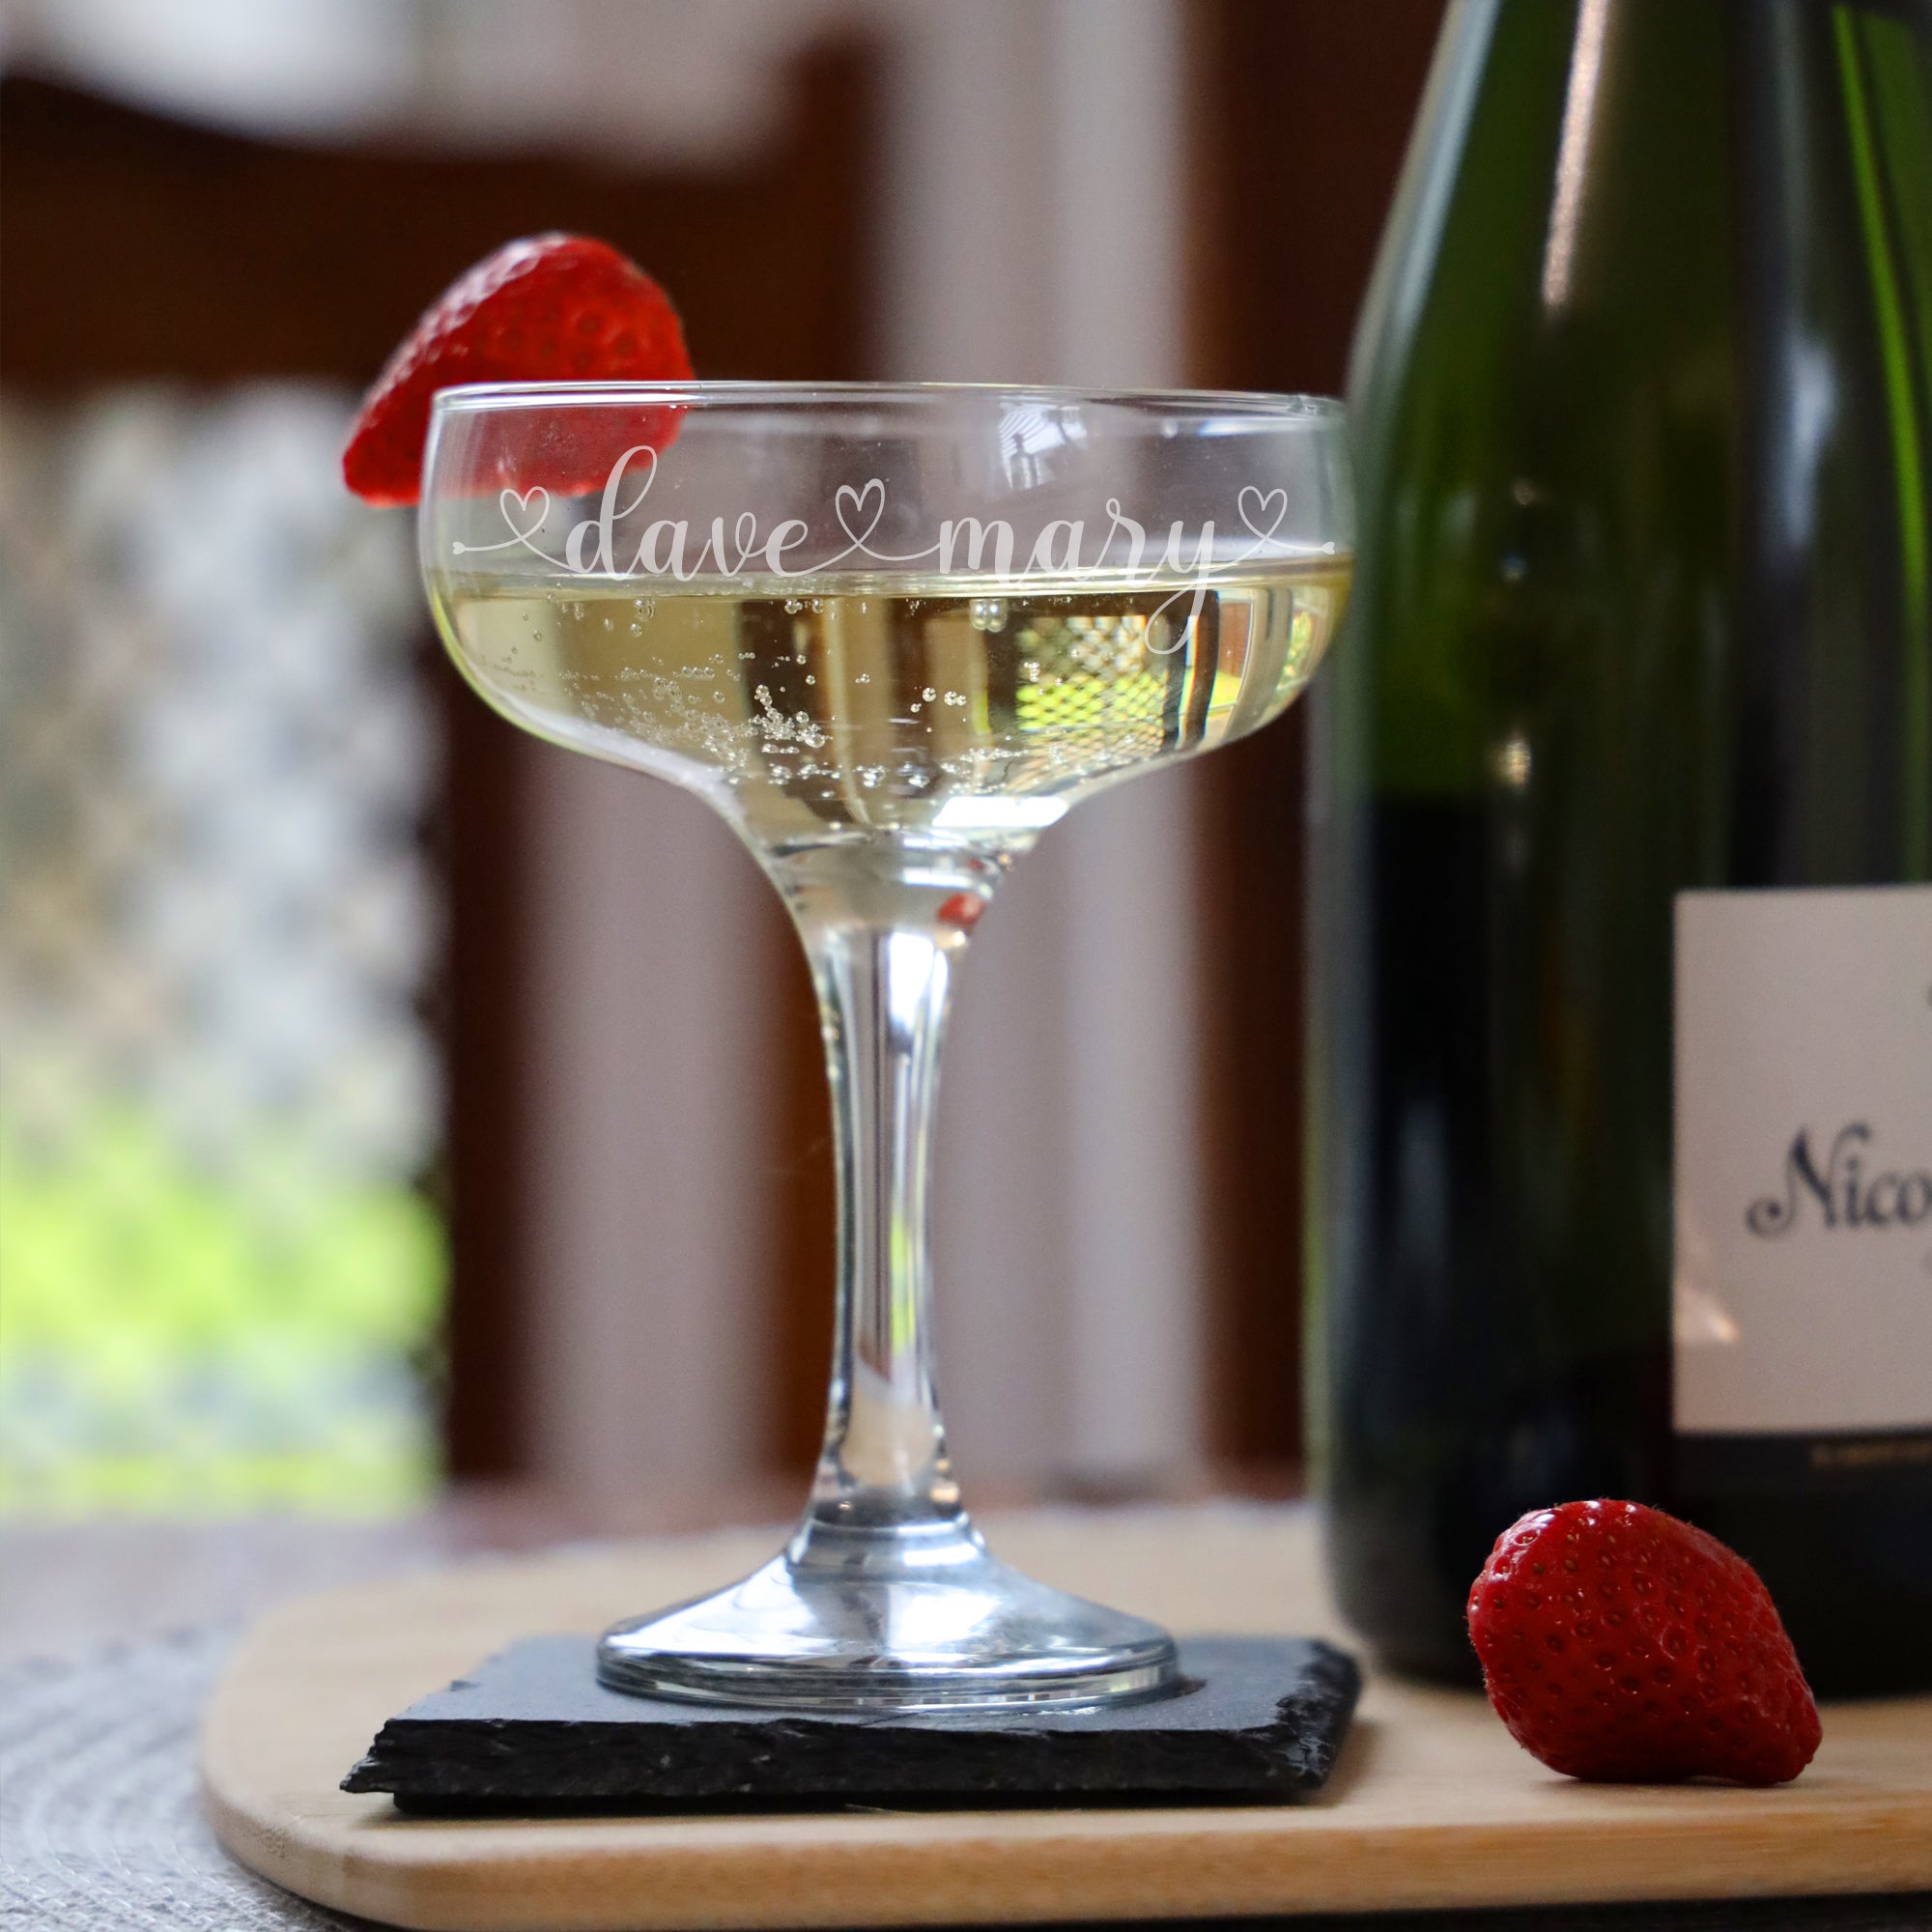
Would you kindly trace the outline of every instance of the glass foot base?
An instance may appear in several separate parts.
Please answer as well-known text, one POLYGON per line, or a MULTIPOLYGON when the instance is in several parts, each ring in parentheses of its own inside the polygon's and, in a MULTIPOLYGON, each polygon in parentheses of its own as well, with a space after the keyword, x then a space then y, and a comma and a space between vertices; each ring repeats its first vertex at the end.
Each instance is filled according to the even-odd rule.
POLYGON ((622 1691, 689 1700, 823 1712, 951 1711, 1143 1700, 1164 1695, 1179 1683, 1174 1640, 1159 1627, 1033 1581, 992 1557, 963 1516, 943 1522, 878 1529, 811 1522, 782 1555, 724 1591, 611 1629, 599 1642, 599 1680, 622 1691))

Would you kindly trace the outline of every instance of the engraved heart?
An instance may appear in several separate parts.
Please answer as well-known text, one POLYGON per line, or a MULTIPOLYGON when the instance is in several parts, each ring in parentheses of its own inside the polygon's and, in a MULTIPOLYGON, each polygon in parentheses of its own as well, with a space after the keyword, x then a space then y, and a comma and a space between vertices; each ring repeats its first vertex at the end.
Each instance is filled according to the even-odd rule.
POLYGON ((855 548, 863 550, 884 515, 886 499, 886 487, 882 479, 876 477, 868 480, 862 490, 845 483, 838 486, 835 494, 835 511, 841 527, 855 548), (863 529, 855 529, 853 521, 867 515, 869 506, 869 519, 863 529))
POLYGON ((1255 486, 1247 484, 1237 493, 1236 503, 1237 511, 1245 526, 1259 541, 1264 543, 1271 539, 1286 516, 1288 501, 1286 489, 1278 486, 1264 495, 1255 486), (1259 520, 1271 512, 1271 516, 1264 528, 1259 520))
POLYGON ((520 494, 508 487, 499 492, 499 505, 507 526, 516 539, 526 540, 542 527, 550 509, 550 493, 543 485, 535 485, 520 494), (525 525, 519 526, 519 512, 526 519, 525 525), (533 500, 537 505, 532 521, 530 511, 533 500))

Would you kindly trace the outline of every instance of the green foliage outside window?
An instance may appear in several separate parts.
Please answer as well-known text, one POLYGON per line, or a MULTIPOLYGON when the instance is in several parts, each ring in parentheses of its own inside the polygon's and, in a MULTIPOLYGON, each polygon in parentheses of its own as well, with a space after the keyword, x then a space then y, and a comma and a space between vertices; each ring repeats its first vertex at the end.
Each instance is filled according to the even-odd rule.
POLYGON ((386 1513, 420 1501, 438 1476, 432 1408, 425 1392, 447 1269, 442 1225, 429 1204, 409 1186, 332 1174, 291 1135, 261 1132, 243 1157, 204 1169, 134 1105, 117 1104, 63 1134, 58 1151, 39 1152, 16 1131, 0 1130, 0 1508, 64 1512, 105 1508, 217 1512, 288 1505, 355 1513, 386 1513))

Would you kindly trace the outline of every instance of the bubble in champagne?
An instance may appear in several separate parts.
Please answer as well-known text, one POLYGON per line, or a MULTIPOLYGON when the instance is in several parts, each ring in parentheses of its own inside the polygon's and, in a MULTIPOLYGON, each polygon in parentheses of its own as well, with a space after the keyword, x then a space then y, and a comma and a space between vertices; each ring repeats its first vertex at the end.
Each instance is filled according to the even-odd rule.
POLYGON ((977 598, 970 601, 968 609, 969 621, 973 628, 983 633, 998 633, 1005 629, 1008 614, 1006 600, 998 598, 977 598))

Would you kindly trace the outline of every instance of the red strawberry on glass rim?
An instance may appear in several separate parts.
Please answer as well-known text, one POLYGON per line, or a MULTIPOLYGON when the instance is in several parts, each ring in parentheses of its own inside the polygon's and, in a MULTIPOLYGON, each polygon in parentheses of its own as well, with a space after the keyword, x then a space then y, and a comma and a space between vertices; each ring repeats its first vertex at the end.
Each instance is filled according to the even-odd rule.
POLYGON ((1583 1779, 1662 1782, 1705 1776, 1762 1786, 1791 1780, 1811 1760, 1821 1738, 1817 1710, 1775 1605, 1751 1566, 1714 1537, 1661 1511, 1623 1501, 1595 1500, 1527 1513, 1499 1538, 1468 1596, 1467 1621, 1492 1704, 1517 1741, 1549 1768, 1583 1779))
MULTIPOLYGON (((457 384, 497 382, 684 381, 694 375, 677 315, 660 285, 608 243, 587 237, 549 234, 508 242, 464 273, 430 307, 392 355, 358 411, 342 461, 347 487, 373 505, 415 505, 432 400, 437 390, 457 384)), ((556 417, 555 435, 527 474, 474 478, 476 490, 542 487, 557 495, 575 495, 602 487, 613 463, 632 445, 663 448, 676 432, 675 409, 641 405, 634 417, 608 409, 556 417)))

